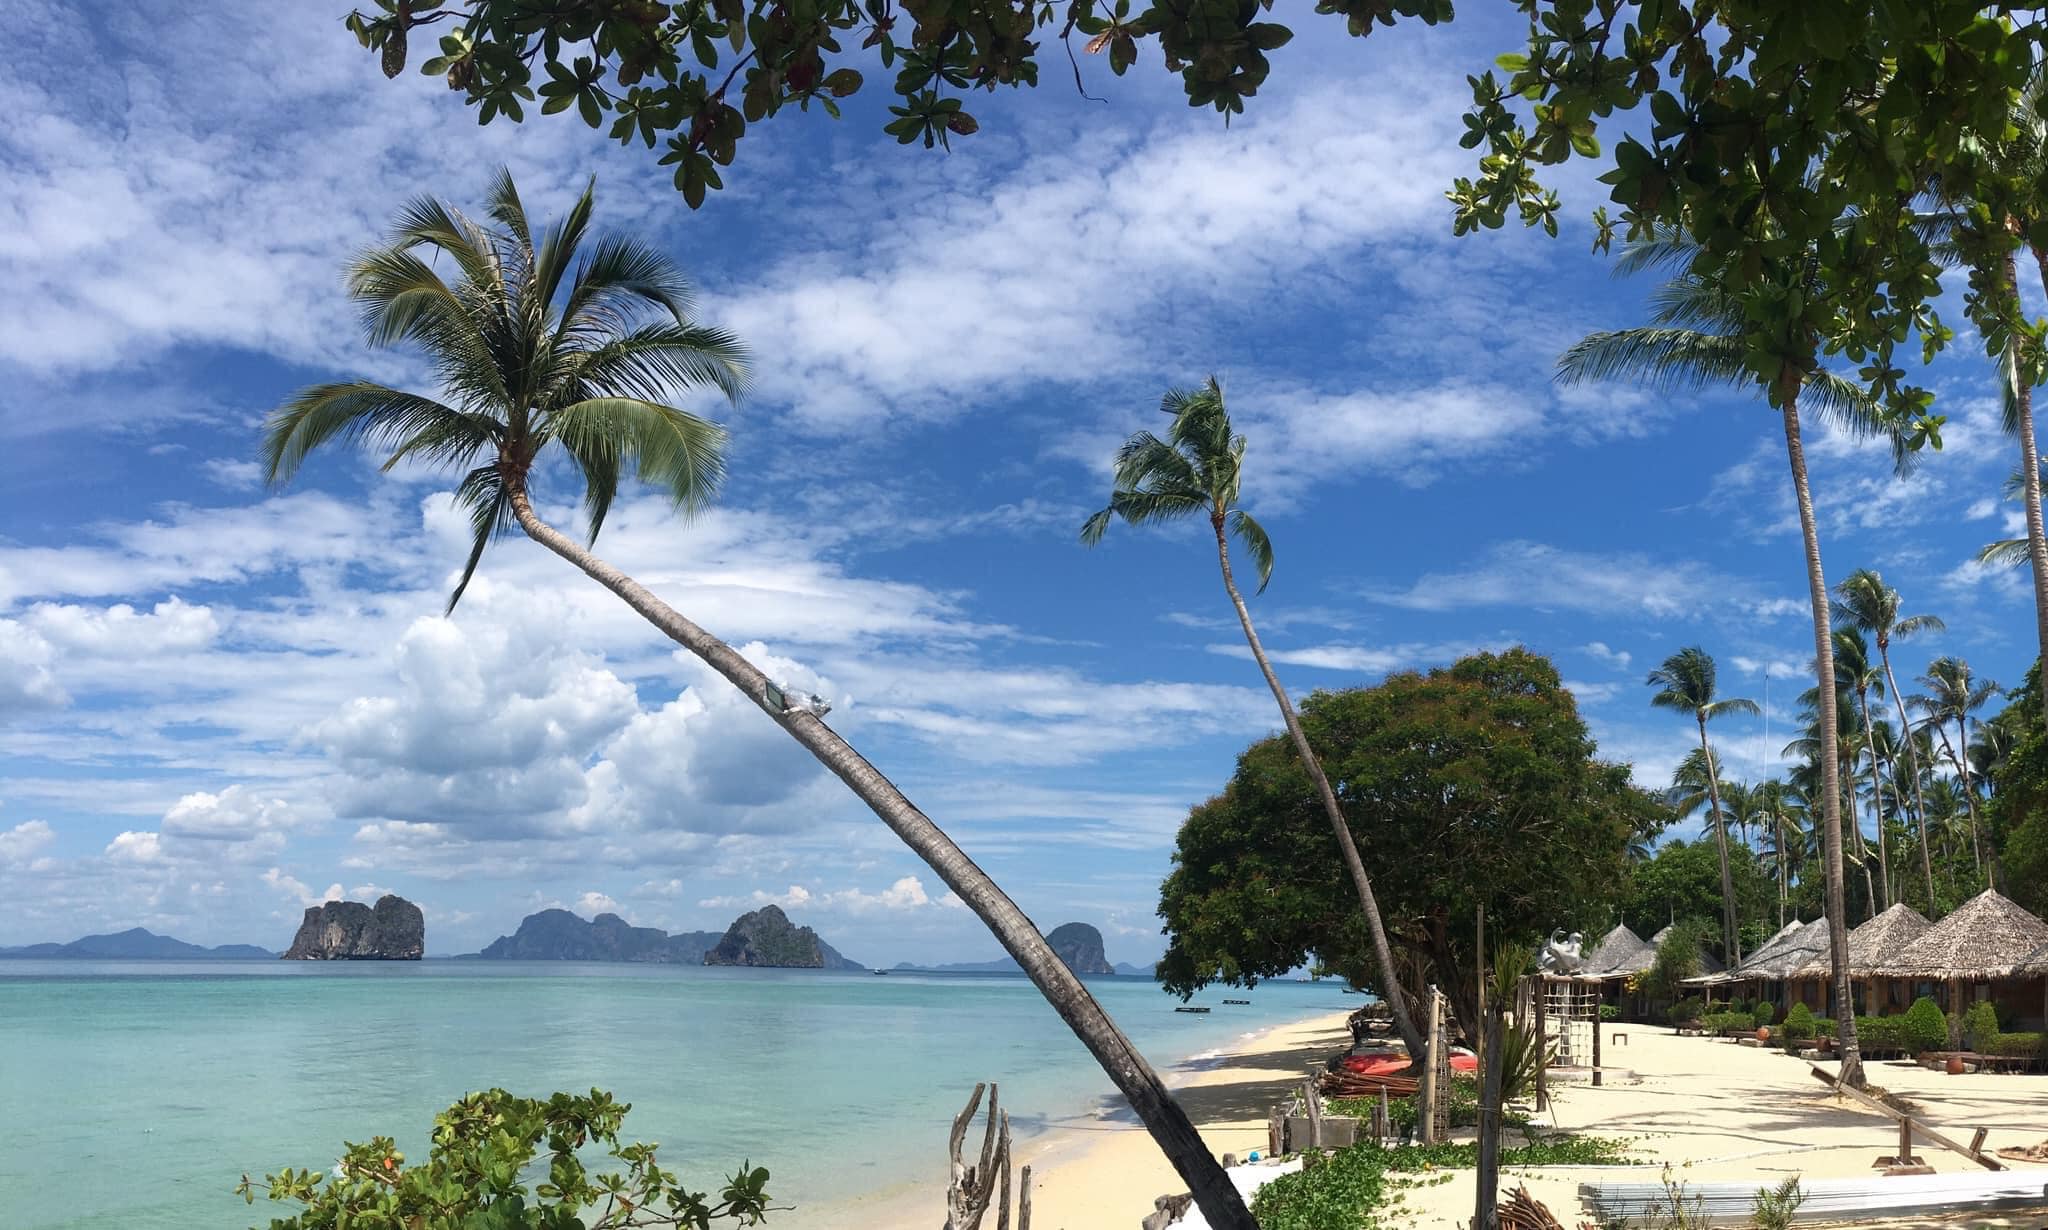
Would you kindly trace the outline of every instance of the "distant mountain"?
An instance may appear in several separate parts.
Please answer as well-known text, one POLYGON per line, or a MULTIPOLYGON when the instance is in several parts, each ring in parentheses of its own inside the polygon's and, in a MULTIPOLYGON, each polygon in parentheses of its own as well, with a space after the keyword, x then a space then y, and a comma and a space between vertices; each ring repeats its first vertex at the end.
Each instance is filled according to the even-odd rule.
POLYGON ((525 917, 513 935, 500 937, 477 954, 483 959, 596 961, 601 962, 704 964, 705 954, 723 938, 723 933, 706 931, 670 933, 655 928, 631 926, 616 914, 603 913, 588 921, 564 909, 548 909, 525 917))
POLYGON ((809 927, 796 927, 778 906, 770 905, 740 916, 703 958, 704 965, 859 970, 867 968, 834 951, 809 927))
MULTIPOLYGON (((1080 975, 1133 974, 1152 975, 1151 967, 1113 966, 1106 960, 1100 931, 1091 925, 1077 922, 1061 925, 1045 935, 1047 941, 1071 970, 1080 975)), ((1013 959, 1006 957, 997 960, 921 966, 906 962, 897 964, 896 969, 951 973, 1021 973, 1021 969, 1013 959)))
POLYGON ((1152 978, 1156 976, 1156 965, 1135 965, 1117 961, 1114 965, 1114 972, 1118 975, 1152 978))
POLYGON ((17 958, 180 960, 239 960, 274 959, 278 954, 255 946, 240 944, 206 947, 155 934, 138 926, 118 933, 88 936, 63 944, 49 942, 13 948, 0 948, 0 957, 17 958))

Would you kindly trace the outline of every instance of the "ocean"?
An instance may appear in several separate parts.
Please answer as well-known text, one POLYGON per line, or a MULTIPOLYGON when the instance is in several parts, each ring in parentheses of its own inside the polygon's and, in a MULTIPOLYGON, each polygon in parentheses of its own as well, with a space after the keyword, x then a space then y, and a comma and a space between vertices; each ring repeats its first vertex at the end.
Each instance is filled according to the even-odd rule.
MULTIPOLYGON (((602 1087, 633 1106, 622 1139, 660 1142, 662 1162, 696 1188, 715 1192, 743 1160, 770 1169, 776 1226, 805 1226, 804 1210, 916 1181, 945 1182, 945 1132, 977 1080, 997 1080, 1017 1134, 1057 1131, 1117 1096, 1100 1069, 1030 984, 1020 976, 891 974, 564 963, 85 962, 0 960, 0 1226, 8 1230, 180 1230, 261 1225, 283 1209, 260 1199, 252 1209, 231 1193, 243 1172, 333 1165, 343 1142, 391 1134, 408 1155, 425 1157, 432 1117, 465 1092, 498 1086, 526 1096, 602 1087)), ((1091 978, 1088 986, 1157 1069, 1218 1049, 1264 1028, 1363 1003, 1333 983, 1265 982, 1250 992, 1216 987, 1196 998, 1211 1014, 1174 1013, 1178 1001, 1144 978, 1091 978)))

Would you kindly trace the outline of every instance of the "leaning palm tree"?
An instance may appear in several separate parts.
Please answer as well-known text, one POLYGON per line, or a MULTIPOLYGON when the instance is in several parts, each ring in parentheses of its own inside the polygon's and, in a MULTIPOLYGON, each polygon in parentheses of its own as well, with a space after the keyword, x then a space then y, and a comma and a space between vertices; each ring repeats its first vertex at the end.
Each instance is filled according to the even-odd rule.
POLYGON ((1696 646, 1682 649, 1649 674, 1646 684, 1661 689, 1651 696, 1651 705, 1687 713, 1696 721, 1710 811, 1710 823, 1716 838, 1723 902, 1724 942, 1731 966, 1741 960, 1740 941, 1725 822, 1721 805, 1717 768, 1707 734, 1707 722, 1730 713, 1762 714, 1755 701, 1744 698, 1718 698, 1715 661, 1702 649, 1696 646))
POLYGON ((1136 526, 1200 516, 1212 527, 1222 580, 1254 659, 1274 697, 1291 740, 1315 788, 1368 923, 1384 997, 1411 1056, 1421 1057, 1424 1044, 1409 1012, 1374 891, 1341 806, 1300 723, 1291 698, 1274 671, 1234 577, 1228 541, 1234 534, 1258 573, 1262 592, 1270 580, 1275 558, 1270 539, 1258 521, 1240 506, 1246 438, 1233 432, 1220 386, 1213 376, 1199 390, 1169 390, 1159 407, 1171 420, 1165 439, 1147 430, 1133 434, 1120 448, 1116 457, 1113 492, 1106 507, 1087 518, 1079 533, 1083 545, 1098 545, 1114 518, 1136 526))
MULTIPOLYGON (((1765 394, 1780 418, 1803 540, 1822 709, 1820 735, 1826 746, 1817 760, 1825 780, 1822 797, 1825 866, 1835 1002, 1843 1006, 1841 1080, 1860 1086, 1863 1076, 1852 1016, 1843 879, 1840 782, 1833 745, 1836 725, 1828 599, 1802 439, 1802 408, 1862 436, 1890 435, 1898 464, 1906 464, 1905 438, 1861 386, 1821 367, 1809 371, 1789 362, 1775 365, 1749 351, 1746 295, 1766 292, 1708 280, 1690 269, 1696 248, 1674 233, 1664 233, 1630 244, 1616 264, 1617 274, 1659 270, 1676 273, 1652 295, 1651 322, 1647 327, 1593 333, 1572 346, 1559 360, 1557 378, 1567 384, 1602 379, 1625 379, 1669 391, 1699 391, 1719 387, 1765 394)), ((1824 301, 1831 291, 1817 277, 1818 263, 1811 252, 1767 255, 1758 250, 1778 279, 1759 279, 1757 287, 1783 285, 1809 302, 1824 301)))
MULTIPOLYGON (((1885 584, 1879 572, 1868 568, 1856 570, 1837 585, 1831 609, 1834 616, 1872 636, 1878 648, 1886 683, 1893 698, 1902 733, 1911 729, 1904 702, 1889 660, 1890 642, 1924 631, 1942 631, 1946 625, 1935 615, 1900 616, 1900 594, 1885 584)), ((1901 737, 1907 774, 1914 788, 1914 815, 1918 822, 1924 878, 1930 909, 1934 896, 1933 875, 1926 828, 1924 800, 1920 790, 1920 766, 1913 739, 1901 737)))
POLYGON ((588 186, 562 221, 537 234, 508 175, 499 173, 491 195, 488 224, 426 197, 405 208, 388 239, 353 262, 347 279, 372 347, 411 342, 427 355, 442 393, 438 399, 360 380, 311 386, 271 414, 263 448, 272 484, 287 482, 311 453, 329 443, 361 443, 388 452, 386 467, 411 460, 461 471, 454 498, 471 518, 471 549, 448 605, 453 611, 492 540, 516 528, 594 579, 734 685, 845 783, 984 921, 1107 1072, 1192 1190, 1212 1225, 1256 1230, 1242 1200, 1159 1077, 1015 904, 954 842, 827 724, 812 698, 789 695, 744 657, 589 549, 625 476, 632 475, 687 510, 707 503, 722 475, 723 430, 668 401, 691 387, 737 396, 747 374, 743 349, 730 335, 691 320, 691 286, 666 255, 631 237, 588 237, 594 190, 588 186), (580 482, 589 538, 581 543, 539 517, 531 488, 553 457, 567 462, 580 482), (445 259, 455 280, 445 281, 429 258, 445 259))
POLYGON ((1969 761, 1963 753, 1970 745, 1970 716, 2002 691, 1994 681, 1977 679, 1966 660, 1953 656, 1944 656, 1934 660, 1917 680, 1928 692, 1912 698, 1913 705, 1927 715, 1922 728, 1935 733, 1960 780, 1967 811, 1973 856, 1978 871, 1983 872, 1984 862, 1969 761), (1952 720, 1958 728, 1958 739, 1951 743, 1945 727, 1952 720))

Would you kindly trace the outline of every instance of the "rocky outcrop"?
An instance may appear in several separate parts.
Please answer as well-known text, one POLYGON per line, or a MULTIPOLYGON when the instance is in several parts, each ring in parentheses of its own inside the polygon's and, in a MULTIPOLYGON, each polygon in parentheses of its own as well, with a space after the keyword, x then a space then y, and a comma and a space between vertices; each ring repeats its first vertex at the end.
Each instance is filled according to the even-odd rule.
POLYGON ((1106 958, 1102 936, 1097 928, 1089 924, 1073 922, 1058 927, 1044 937, 1057 955, 1078 975, 1102 975, 1116 973, 1115 969, 1106 958))
POLYGON ((395 895, 385 895, 372 907, 357 902, 339 901, 308 908, 293 943, 283 956, 287 960, 421 960, 424 948, 424 917, 419 907, 395 895))
POLYGON ((706 953, 722 939, 722 932, 685 932, 672 934, 656 928, 633 926, 614 913, 599 914, 589 922, 564 909, 549 909, 527 916, 513 935, 500 937, 477 954, 482 959, 529 960, 559 960, 643 963, 703 964, 706 953))
POLYGON ((702 960, 705 965, 859 970, 865 967, 839 954, 820 939, 812 928, 795 926, 778 906, 770 905, 740 916, 702 960))

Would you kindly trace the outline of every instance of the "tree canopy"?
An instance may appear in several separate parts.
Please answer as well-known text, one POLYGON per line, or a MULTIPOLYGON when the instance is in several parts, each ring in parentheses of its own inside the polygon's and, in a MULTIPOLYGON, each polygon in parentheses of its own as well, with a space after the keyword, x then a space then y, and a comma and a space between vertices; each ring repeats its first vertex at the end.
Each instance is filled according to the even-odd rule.
MULTIPOLYGON (((1629 838, 1642 817, 1661 805, 1629 782, 1628 766, 1600 762, 1572 696, 1547 658, 1519 649, 1467 657, 1449 668, 1391 675, 1379 686, 1313 694, 1300 718, 1343 804, 1345 816, 1377 886, 1390 935, 1409 967, 1446 987, 1462 1022, 1471 1023, 1475 1005, 1475 910, 1485 905, 1489 943, 1532 943, 1556 928, 1588 929, 1608 916, 1625 885, 1629 838)), ((1286 739, 1274 736, 1246 749, 1223 793, 1194 808, 1179 833, 1172 871, 1162 887, 1160 911, 1170 942, 1159 972, 1169 989, 1185 995, 1213 981, 1243 984, 1284 973, 1311 958, 1360 986, 1377 987, 1376 968, 1363 924, 1307 774, 1286 739)))

